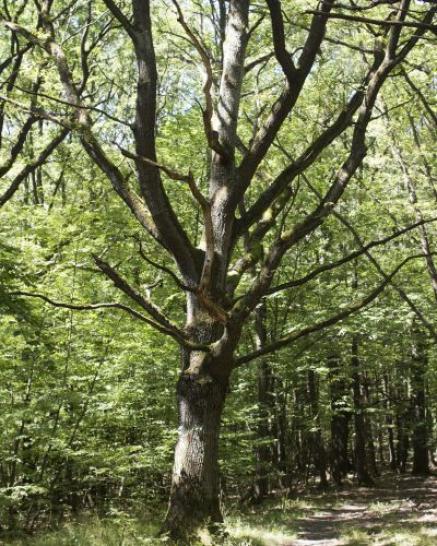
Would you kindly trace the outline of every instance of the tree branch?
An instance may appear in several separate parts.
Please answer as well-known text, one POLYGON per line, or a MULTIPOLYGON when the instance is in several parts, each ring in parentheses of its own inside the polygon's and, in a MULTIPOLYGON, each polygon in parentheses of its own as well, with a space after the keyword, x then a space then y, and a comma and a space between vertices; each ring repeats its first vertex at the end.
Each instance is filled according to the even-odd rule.
MULTIPOLYGON (((430 24, 425 22, 406 21, 402 21, 394 19, 388 19, 384 20, 369 18, 361 16, 337 13, 330 13, 328 18, 337 19, 380 26, 388 28, 393 27, 397 27, 401 28, 406 27, 424 30, 430 30, 435 33, 437 33, 437 25, 430 24)), ((322 13, 322 12, 315 10, 309 10, 304 13, 318 15, 322 13)))
POLYGON ((402 268, 406 264, 413 259, 423 258, 423 254, 411 256, 402 261, 384 280, 380 285, 364 298, 352 304, 347 306, 339 313, 329 318, 316 323, 303 329, 290 332, 276 341, 258 350, 243 356, 236 359, 235 363, 235 367, 239 367, 261 356, 271 353, 288 345, 303 337, 304 337, 333 325, 341 321, 365 307, 377 298, 383 291, 386 286, 390 283, 393 278, 402 268))
POLYGON ((23 181, 33 172, 42 165, 44 164, 47 159, 64 140, 69 133, 71 129, 65 128, 60 131, 60 132, 55 138, 51 140, 47 146, 43 149, 39 155, 33 162, 29 163, 16 175, 6 191, 0 196, 0 208, 8 201, 9 201, 18 189, 23 181))
POLYGON ((129 20, 126 16, 116 4, 113 0, 103 0, 104 3, 108 8, 112 14, 122 26, 134 42, 137 39, 133 26, 129 20))
POLYGON ((411 225, 401 229, 386 237, 385 238, 373 241, 363 246, 357 250, 334 262, 318 267, 303 277, 295 280, 289 281, 273 287, 267 290, 266 295, 271 295, 284 290, 300 286, 312 280, 323 273, 334 269, 349 262, 358 257, 364 254, 369 250, 375 247, 384 245, 393 240, 418 227, 423 227, 425 224, 437 221, 437 218, 433 218, 428 220, 421 219, 411 225))
POLYGON ((93 255, 94 260, 98 268, 113 282, 114 286, 120 290, 144 309, 153 319, 167 330, 172 332, 177 336, 184 339, 184 333, 164 315, 160 309, 156 306, 147 298, 138 292, 124 279, 120 276, 118 272, 107 263, 97 256, 93 255))
POLYGON ((297 71, 291 86, 287 80, 287 85, 272 107, 271 112, 266 121, 260 128, 251 143, 238 168, 239 182, 234 188, 233 204, 236 209, 248 187, 259 165, 267 153, 283 123, 292 110, 297 100, 314 63, 325 34, 328 15, 332 8, 333 0, 322 0, 322 15, 314 15, 311 24, 299 61, 297 71))
POLYGON ((177 0, 171 0, 177 11, 178 20, 188 37, 191 43, 199 54, 205 72, 202 90, 205 98, 205 109, 202 108, 202 115, 206 138, 211 149, 223 156, 226 152, 217 140, 217 133, 213 130, 212 121, 214 113, 214 109, 212 95, 212 88, 214 81, 213 71, 209 55, 207 50, 200 40, 188 25, 185 19, 180 5, 177 0))
POLYGON ((294 85, 294 80, 297 76, 297 72, 290 54, 286 48, 284 27, 284 23, 282 13, 281 0, 266 0, 269 9, 271 22, 275 55, 282 69, 284 74, 290 85, 294 85))
POLYGON ((40 299, 53 306, 58 308, 62 308, 79 311, 95 311, 101 309, 108 309, 115 308, 126 312, 135 318, 147 324, 160 332, 173 338, 179 343, 187 348, 201 350, 208 350, 207 346, 192 344, 183 337, 176 334, 173 330, 165 328, 160 324, 152 320, 130 307, 124 304, 116 302, 105 302, 93 304, 74 304, 56 301, 45 295, 37 293, 22 291, 16 291, 7 294, 11 296, 20 296, 40 299))

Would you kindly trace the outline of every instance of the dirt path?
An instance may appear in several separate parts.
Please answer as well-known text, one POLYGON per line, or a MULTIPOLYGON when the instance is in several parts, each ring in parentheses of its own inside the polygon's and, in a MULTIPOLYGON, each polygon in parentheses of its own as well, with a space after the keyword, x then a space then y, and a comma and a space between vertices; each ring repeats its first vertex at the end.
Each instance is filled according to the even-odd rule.
POLYGON ((437 544, 437 477, 420 478, 406 477, 390 477, 373 489, 362 488, 340 492, 327 496, 327 507, 320 510, 308 509, 308 513, 296 521, 297 538, 291 542, 284 542, 282 546, 319 546, 374 545, 401 546, 402 533, 418 537, 422 532, 426 544, 437 544))

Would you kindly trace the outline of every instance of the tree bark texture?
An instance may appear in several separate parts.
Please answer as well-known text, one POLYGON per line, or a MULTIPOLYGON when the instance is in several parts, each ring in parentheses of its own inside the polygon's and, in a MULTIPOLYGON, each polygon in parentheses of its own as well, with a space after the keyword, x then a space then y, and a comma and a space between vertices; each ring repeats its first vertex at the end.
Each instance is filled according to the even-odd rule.
POLYGON ((227 383, 210 377, 197 376, 182 373, 177 385, 177 392, 179 415, 179 435, 175 451, 170 498, 163 531, 168 532, 172 539, 180 541, 188 540, 195 529, 202 525, 208 526, 223 523, 219 499, 219 483, 218 442, 221 416, 227 391, 227 383))

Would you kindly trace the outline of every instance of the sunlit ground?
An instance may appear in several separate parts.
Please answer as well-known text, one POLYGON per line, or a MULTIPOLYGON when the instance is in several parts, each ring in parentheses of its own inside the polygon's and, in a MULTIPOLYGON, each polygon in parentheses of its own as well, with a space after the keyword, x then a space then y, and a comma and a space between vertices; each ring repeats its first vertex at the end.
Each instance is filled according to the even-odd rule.
MULTIPOLYGON (((239 511, 229 508, 226 517, 228 537, 221 544, 231 546, 437 546, 437 478, 422 480, 404 478, 401 483, 393 481, 371 490, 355 489, 326 493, 305 493, 305 501, 300 494, 293 498, 270 500, 254 508, 247 507, 239 511)), ((159 516, 140 519, 130 517, 126 514, 118 514, 111 518, 103 519, 90 518, 66 524, 56 531, 42 533, 31 537, 10 538, 0 543, 18 546, 115 546, 162 545, 162 541, 155 538, 159 527, 159 516)), ((220 543, 204 532, 196 544, 214 545, 220 543)))

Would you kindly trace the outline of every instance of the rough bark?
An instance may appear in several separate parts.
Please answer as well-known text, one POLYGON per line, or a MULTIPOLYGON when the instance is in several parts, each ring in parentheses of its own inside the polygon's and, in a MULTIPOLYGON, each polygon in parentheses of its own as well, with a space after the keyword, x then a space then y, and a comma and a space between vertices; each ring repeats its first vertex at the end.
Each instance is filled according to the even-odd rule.
POLYGON ((164 525, 162 530, 179 543, 189 540, 195 530, 203 525, 210 527, 223 522, 220 506, 219 491, 218 445, 220 421, 227 390, 227 382, 209 377, 182 373, 178 382, 177 391, 179 415, 179 435, 175 451, 170 498, 164 525))

